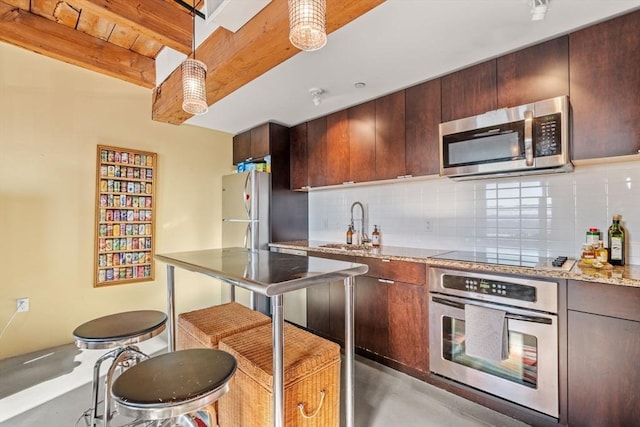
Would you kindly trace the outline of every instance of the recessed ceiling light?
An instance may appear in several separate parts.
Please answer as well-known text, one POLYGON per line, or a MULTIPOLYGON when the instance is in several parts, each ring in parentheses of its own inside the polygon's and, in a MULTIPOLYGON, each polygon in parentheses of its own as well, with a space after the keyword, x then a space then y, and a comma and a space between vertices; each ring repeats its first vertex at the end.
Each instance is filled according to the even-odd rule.
POLYGON ((365 87, 366 85, 366 83, 364 82, 356 82, 354 85, 355 88, 360 89, 365 87))

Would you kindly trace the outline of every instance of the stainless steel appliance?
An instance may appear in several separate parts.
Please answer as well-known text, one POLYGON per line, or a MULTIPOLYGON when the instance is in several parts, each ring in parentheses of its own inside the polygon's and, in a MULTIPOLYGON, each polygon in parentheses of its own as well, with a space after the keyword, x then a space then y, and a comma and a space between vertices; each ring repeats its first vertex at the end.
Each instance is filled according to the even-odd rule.
MULTIPOLYGON (((559 414, 558 368, 558 283, 554 281, 452 270, 439 268, 430 268, 429 327, 430 369, 434 373, 556 418, 559 414), (508 359, 495 361, 468 355, 465 350, 465 325, 465 310, 467 305, 504 311, 508 338, 508 359)), ((472 325, 477 328, 485 325, 472 325)))
MULTIPOLYGON (((240 247, 254 249, 267 249, 270 241, 270 204, 271 174, 264 172, 251 171, 222 176, 222 247, 240 247)), ((222 301, 235 300, 247 306, 269 314, 270 309, 269 298, 262 296, 257 296, 243 289, 237 289, 225 284, 222 288, 222 301)))
POLYGON ((570 161, 569 142, 569 104, 566 95, 529 104, 492 111, 480 115, 447 122, 440 124, 440 175, 459 180, 509 175, 519 175, 548 172, 566 172, 574 169, 570 161))

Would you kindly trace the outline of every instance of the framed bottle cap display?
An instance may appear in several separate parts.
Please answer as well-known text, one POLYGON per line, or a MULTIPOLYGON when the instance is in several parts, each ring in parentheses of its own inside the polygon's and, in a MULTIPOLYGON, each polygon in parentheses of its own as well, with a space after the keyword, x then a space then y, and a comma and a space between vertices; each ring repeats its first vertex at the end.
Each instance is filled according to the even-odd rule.
POLYGON ((157 170, 157 154, 125 148, 97 145, 96 185, 94 287, 154 280, 155 272, 154 268, 156 201, 155 195, 157 170))

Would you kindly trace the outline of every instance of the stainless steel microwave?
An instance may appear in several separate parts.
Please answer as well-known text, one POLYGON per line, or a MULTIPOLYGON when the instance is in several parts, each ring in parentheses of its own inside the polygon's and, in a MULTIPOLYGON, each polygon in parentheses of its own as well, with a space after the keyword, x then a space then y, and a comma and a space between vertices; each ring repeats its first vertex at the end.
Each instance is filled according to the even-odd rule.
POLYGON ((439 128, 440 138, 440 175, 460 180, 550 172, 565 172, 573 170, 569 150, 569 104, 566 95, 529 104, 492 111, 477 116, 441 123, 439 128))

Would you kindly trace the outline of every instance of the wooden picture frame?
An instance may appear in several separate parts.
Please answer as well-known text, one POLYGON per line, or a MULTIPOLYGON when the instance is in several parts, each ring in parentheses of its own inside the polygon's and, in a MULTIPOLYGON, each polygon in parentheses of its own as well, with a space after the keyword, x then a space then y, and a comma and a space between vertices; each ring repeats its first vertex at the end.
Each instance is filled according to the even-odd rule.
POLYGON ((154 260, 155 248, 156 194, 157 160, 156 153, 116 147, 97 145, 96 175, 94 287, 98 287, 137 282, 153 281, 155 277, 155 264, 154 260))

